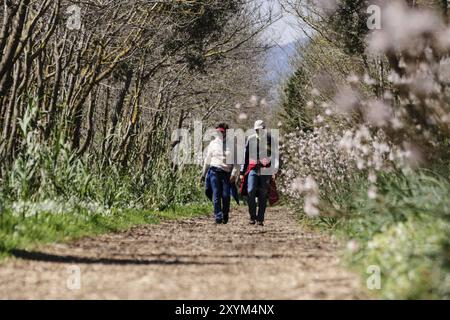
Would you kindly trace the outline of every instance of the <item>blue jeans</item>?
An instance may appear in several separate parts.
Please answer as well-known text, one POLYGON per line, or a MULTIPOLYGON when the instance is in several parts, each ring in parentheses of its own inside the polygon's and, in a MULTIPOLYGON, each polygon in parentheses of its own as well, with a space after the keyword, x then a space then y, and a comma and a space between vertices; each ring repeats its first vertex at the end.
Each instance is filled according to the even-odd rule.
POLYGON ((219 222, 223 219, 228 220, 230 208, 230 180, 231 174, 215 167, 211 167, 209 172, 210 176, 211 186, 213 190, 213 195, 214 213, 216 221, 219 222))
POLYGON ((253 170, 249 173, 248 180, 248 199, 249 211, 251 220, 256 220, 264 223, 265 215, 266 208, 267 206, 268 194, 270 183, 271 176, 267 175, 258 175, 257 170, 253 170), (258 197, 258 216, 257 213, 256 197, 258 197))

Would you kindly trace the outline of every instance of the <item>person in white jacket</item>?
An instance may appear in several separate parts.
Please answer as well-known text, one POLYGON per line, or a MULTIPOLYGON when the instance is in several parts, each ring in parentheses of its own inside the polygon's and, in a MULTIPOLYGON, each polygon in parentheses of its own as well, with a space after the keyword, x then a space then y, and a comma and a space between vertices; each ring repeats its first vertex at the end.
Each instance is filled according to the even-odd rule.
POLYGON ((239 174, 239 165, 232 163, 227 163, 227 158, 231 154, 234 143, 231 147, 226 144, 226 133, 229 128, 227 124, 221 123, 216 127, 217 133, 217 137, 212 141, 210 143, 207 149, 202 172, 201 180, 205 181, 207 174, 209 177, 213 193, 213 199, 215 220, 217 224, 227 224, 229 220, 230 202, 230 185, 236 182, 239 174))

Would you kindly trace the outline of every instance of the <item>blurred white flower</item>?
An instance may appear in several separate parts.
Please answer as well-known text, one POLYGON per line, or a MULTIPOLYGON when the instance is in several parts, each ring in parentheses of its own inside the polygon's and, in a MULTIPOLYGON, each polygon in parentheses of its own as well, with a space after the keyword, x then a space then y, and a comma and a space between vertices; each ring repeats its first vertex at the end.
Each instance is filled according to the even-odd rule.
MULTIPOLYGON (((316 217, 320 215, 320 211, 319 210, 314 203, 316 201, 311 201, 312 198, 306 198, 305 200, 304 211, 307 216, 312 217, 316 217)), ((314 197, 313 199, 315 199, 314 197)))
POLYGON ((444 59, 439 62, 438 73, 439 81, 442 82, 446 84, 450 84, 450 58, 445 58, 447 59, 444 59))
POLYGON ((323 116, 319 115, 316 117, 316 122, 319 123, 319 124, 324 122, 324 120, 325 120, 323 116))
POLYGON ((353 111, 359 104, 359 94, 349 86, 345 86, 341 88, 340 89, 334 99, 338 112, 345 113, 349 113, 353 111))
POLYGON ((323 11, 324 14, 331 15, 338 7, 338 5, 340 0, 309 0, 312 1, 315 7, 318 8, 323 11))
POLYGON ((436 36, 437 44, 438 49, 444 52, 446 52, 450 50, 450 27, 448 27, 438 32, 436 36))
POLYGON ((295 178, 293 182, 291 187, 293 191, 298 191, 296 192, 302 193, 304 189, 303 184, 303 182, 301 178, 295 178))
POLYGON ((391 120, 391 125, 393 129, 398 130, 402 129, 404 126, 402 122, 399 118, 395 117, 394 116, 391 120))
POLYGON ((347 82, 351 84, 359 84, 360 79, 359 78, 359 77, 354 74, 351 74, 351 75, 347 77, 347 82))
POLYGON ((377 82, 366 73, 364 76, 364 83, 367 85, 371 86, 376 84, 377 82))
POLYGON ((239 120, 240 120, 244 121, 242 120, 246 120, 248 119, 248 115, 245 113, 240 113, 239 116, 239 120))
POLYGON ((347 242, 347 246, 346 246, 348 251, 351 251, 349 252, 354 253, 358 251, 360 247, 358 242, 357 241, 352 239, 353 240, 351 240, 347 242))
POLYGON ((260 106, 263 108, 267 108, 268 106, 267 100, 264 98, 260 101, 260 106))
POLYGON ((256 95, 252 95, 250 99, 250 105, 254 107, 256 107, 258 103, 258 97, 256 95))
POLYGON ((368 180, 372 183, 373 183, 373 184, 377 182, 377 174, 376 176, 375 172, 371 171, 368 176, 368 180))
POLYGON ((319 96, 320 95, 320 91, 316 88, 313 88, 311 92, 312 95, 315 96, 319 96))
POLYGON ((402 1, 394 1, 388 3, 383 10, 382 20, 383 29, 373 31, 369 37, 369 43, 368 48, 370 52, 377 53, 385 53, 391 50, 396 51, 402 51, 412 55, 416 55, 422 51, 426 45, 423 36, 433 34, 438 30, 442 29, 442 23, 438 15, 431 11, 423 9, 421 10, 411 9, 402 1))
POLYGON ((305 191, 310 192, 315 192, 318 190, 318 186, 315 180, 312 176, 308 176, 306 179, 303 187, 305 191))
POLYGON ((381 101, 377 100, 370 100, 367 104, 365 111, 365 115, 366 121, 373 125, 378 127, 382 127, 386 125, 392 116, 392 108, 381 101))
POLYGON ((368 191, 368 198, 373 200, 376 199, 378 195, 377 194, 378 191, 376 187, 375 186, 371 186, 368 191))

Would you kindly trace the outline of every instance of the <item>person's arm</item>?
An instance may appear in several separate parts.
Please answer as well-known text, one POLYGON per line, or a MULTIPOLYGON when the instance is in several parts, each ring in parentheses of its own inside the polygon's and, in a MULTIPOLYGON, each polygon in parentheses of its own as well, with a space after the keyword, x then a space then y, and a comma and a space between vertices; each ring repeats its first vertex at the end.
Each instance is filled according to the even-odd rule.
POLYGON ((247 140, 245 148, 245 152, 244 163, 240 168, 240 173, 241 177, 244 176, 247 170, 249 163, 249 140, 247 140))
POLYGON ((236 164, 233 167, 233 169, 231 173, 231 180, 230 180, 232 183, 238 180, 240 172, 240 165, 236 164))
POLYGON ((206 177, 206 175, 210 166, 211 158, 211 151, 210 144, 207 149, 206 156, 204 162, 203 168, 202 169, 201 180, 204 180, 206 177))
POLYGON ((273 178, 275 178, 279 169, 279 155, 278 144, 277 142, 276 147, 272 148, 273 145, 272 136, 269 132, 268 137, 268 144, 270 152, 271 166, 273 169, 275 173, 273 174, 273 178))
POLYGON ((240 173, 240 165, 238 162, 238 156, 237 154, 239 150, 238 151, 238 147, 236 141, 234 141, 233 148, 233 166, 232 171, 230 177, 230 182, 232 183, 236 183, 234 182, 238 181, 240 173))

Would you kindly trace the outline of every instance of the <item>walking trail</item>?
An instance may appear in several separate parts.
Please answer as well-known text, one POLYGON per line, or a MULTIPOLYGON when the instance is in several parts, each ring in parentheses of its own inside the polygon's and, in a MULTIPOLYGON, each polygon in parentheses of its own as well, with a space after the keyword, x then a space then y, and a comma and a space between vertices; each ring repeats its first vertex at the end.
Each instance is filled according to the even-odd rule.
POLYGON ((268 209, 266 226, 262 227, 249 225, 246 210, 242 208, 233 210, 229 225, 214 225, 211 217, 196 218, 188 220, 162 222, 161 224, 136 227, 127 232, 82 239, 71 243, 46 246, 30 251, 15 251, 15 257, 0 264, 0 299, 220 299, 356 299, 364 297, 358 276, 345 270, 338 259, 339 246, 329 237, 302 229, 296 220, 296 215, 284 207, 268 209), (78 290, 76 278, 79 270, 80 285, 78 290))

